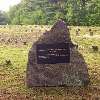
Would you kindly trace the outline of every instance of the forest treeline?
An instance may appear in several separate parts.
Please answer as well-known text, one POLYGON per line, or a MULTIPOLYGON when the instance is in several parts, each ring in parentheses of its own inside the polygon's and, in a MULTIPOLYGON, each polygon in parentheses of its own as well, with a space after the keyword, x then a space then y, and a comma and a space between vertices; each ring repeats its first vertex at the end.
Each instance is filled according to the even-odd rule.
POLYGON ((21 25, 26 25, 31 24, 29 25, 36 24, 40 25, 42 24, 46 25, 53 24, 57 19, 61 18, 67 22, 70 24, 68 25, 73 25, 90 26, 94 25, 96 26, 100 26, 100 0, 21 0, 21 2, 17 5, 14 6, 10 8, 9 12, 6 13, 0 12, 0 19, 0 24, 4 24, 6 23, 14 25, 20 24, 21 25))

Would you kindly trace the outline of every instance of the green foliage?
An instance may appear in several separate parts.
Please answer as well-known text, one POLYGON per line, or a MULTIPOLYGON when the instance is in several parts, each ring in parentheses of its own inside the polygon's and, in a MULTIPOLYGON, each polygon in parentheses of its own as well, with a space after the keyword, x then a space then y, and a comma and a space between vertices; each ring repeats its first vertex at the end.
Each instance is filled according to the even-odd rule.
POLYGON ((10 22, 9 24, 40 24, 53 24, 57 19, 62 18, 71 25, 84 25, 82 26, 89 25, 94 25, 99 26, 100 24, 100 0, 22 0, 21 3, 11 8, 9 12, 8 11, 10 22))
POLYGON ((0 25, 6 25, 8 22, 8 17, 6 13, 0 11, 0 25))

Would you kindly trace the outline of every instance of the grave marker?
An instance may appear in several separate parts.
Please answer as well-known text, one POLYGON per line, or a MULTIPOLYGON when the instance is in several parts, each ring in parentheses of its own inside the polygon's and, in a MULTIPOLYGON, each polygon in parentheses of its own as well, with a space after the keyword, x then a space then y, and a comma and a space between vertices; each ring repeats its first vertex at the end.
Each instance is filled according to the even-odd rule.
POLYGON ((32 47, 29 52, 28 56, 27 71, 26 79, 27 85, 28 87, 43 86, 84 86, 89 84, 89 78, 87 66, 83 57, 78 51, 77 48, 73 48, 73 45, 72 46, 69 44, 73 44, 72 41, 71 40, 69 31, 67 26, 65 22, 61 20, 58 20, 53 26, 50 31, 46 31, 35 43, 33 43, 32 47))

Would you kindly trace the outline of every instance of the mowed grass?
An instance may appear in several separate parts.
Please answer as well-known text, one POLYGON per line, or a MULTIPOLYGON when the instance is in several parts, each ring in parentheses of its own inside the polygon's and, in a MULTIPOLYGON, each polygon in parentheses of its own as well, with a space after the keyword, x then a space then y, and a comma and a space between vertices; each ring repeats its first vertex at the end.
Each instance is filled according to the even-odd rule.
MULTIPOLYGON (((31 89, 27 88, 26 83, 26 70, 27 66, 28 52, 32 45, 32 43, 31 41, 27 43, 27 45, 20 44, 22 45, 17 44, 13 44, 13 45, 9 43, 10 44, 1 43, 0 46, 0 100, 99 100, 100 98, 100 37, 100 28, 98 27, 74 27, 72 26, 70 31, 72 40, 75 43, 79 45, 78 50, 83 56, 87 64, 88 69, 90 77, 90 85, 87 87, 41 87, 35 88, 35 87, 31 89), (94 35, 98 35, 98 37, 90 36, 92 37, 86 37, 84 36, 89 34, 89 33, 88 29, 90 28, 93 30, 94 34, 94 35), (98 52, 94 52, 91 47, 94 46, 92 45, 98 46, 99 50, 98 52), (76 33, 75 31, 79 28, 81 29, 79 37, 74 34, 76 33), (7 64, 7 60, 8 62, 10 59, 11 63, 7 64)), ((51 28, 46 26, 39 27, 38 25, 38 28, 35 29, 35 27, 33 28, 33 32, 39 34, 41 34, 42 31, 48 30, 51 28)), ((1 32, 2 30, 3 34, 9 33, 7 34, 13 35, 15 30, 11 27, 9 27, 13 30, 3 29, 3 31, 1 27, 0 32, 1 32), (13 31, 12 32, 12 33, 9 32, 13 31)), ((18 33, 15 32, 15 35, 23 35, 29 34, 34 35, 29 32, 23 32, 27 29, 24 30, 24 28, 22 32, 18 31, 18 33)), ((23 26, 20 26, 20 30, 21 28, 23 26)), ((0 34, 1 36, 2 38, 2 34, 0 34)))

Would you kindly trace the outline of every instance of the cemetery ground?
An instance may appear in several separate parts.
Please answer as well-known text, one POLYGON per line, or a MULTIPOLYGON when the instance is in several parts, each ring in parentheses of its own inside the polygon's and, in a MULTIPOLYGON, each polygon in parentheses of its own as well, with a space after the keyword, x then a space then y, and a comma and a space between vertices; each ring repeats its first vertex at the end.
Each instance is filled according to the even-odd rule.
POLYGON ((0 100, 100 100, 100 27, 77 27, 71 26, 70 25, 69 30, 71 34, 72 41, 78 45, 78 50, 83 56, 87 64, 90 78, 90 83, 88 87, 35 87, 31 89, 27 88, 26 83, 26 70, 27 64, 28 52, 34 41, 35 41, 39 38, 38 37, 42 35, 42 33, 50 29, 51 26, 34 26, 28 25, 30 26, 0 26, 0 100), (90 36, 89 28, 90 29, 93 31, 93 36, 90 36), (79 33, 77 36, 76 32, 79 28, 80 29, 79 33), (93 48, 95 47, 96 45, 98 49, 93 48))

